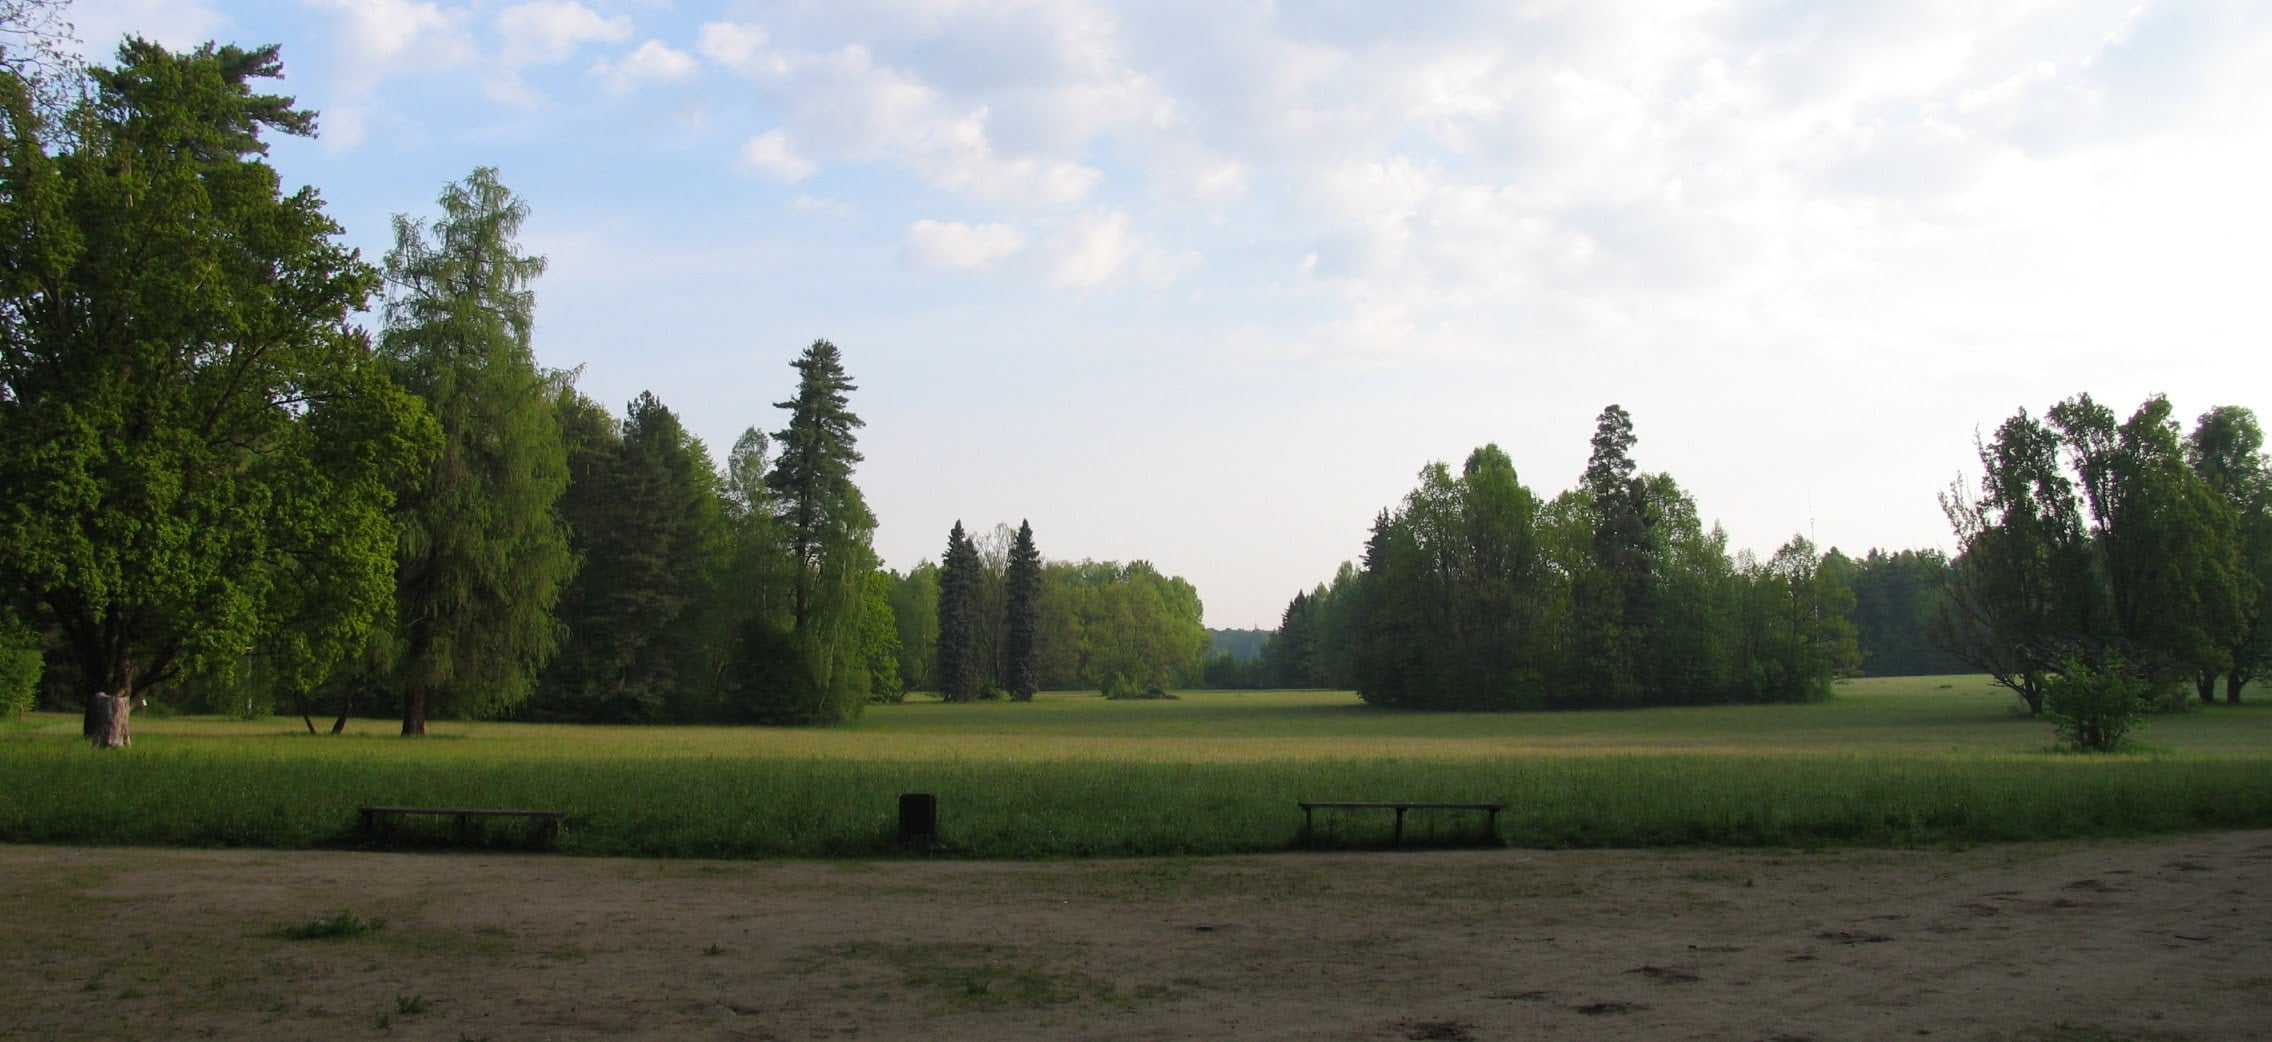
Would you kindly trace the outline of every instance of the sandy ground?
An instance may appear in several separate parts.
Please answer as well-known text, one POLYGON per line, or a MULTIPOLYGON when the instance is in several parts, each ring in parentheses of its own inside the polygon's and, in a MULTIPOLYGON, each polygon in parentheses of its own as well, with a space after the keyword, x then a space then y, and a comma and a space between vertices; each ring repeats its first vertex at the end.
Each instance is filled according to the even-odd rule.
POLYGON ((8 1038, 803 1039, 861 1038, 1366 1039, 2272 1039, 2272 832, 2240 832, 2121 844, 1992 846, 1959 851, 1425 852, 1031 864, 902 861, 842 863, 597 860, 538 855, 205 851, 0 846, 0 1034, 8 1038), (387 921, 371 934, 327 940, 286 940, 278 928, 343 908, 387 921))

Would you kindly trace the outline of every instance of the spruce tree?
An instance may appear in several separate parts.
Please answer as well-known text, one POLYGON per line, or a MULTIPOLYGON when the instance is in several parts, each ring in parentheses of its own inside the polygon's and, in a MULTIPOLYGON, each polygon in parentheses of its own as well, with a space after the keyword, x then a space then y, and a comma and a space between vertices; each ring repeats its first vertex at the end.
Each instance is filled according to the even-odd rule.
POLYGON ((393 649, 393 677, 404 704, 403 734, 423 734, 429 711, 488 716, 524 702, 557 641, 553 607, 576 566, 556 506, 568 482, 566 450, 548 382, 536 369, 530 345, 534 307, 533 281, 544 271, 544 259, 521 254, 514 239, 529 210, 486 166, 442 191, 442 216, 431 224, 397 215, 395 246, 385 258, 390 291, 380 345, 399 383, 424 399, 441 426, 443 447, 418 490, 406 498, 405 527, 398 557, 398 630, 393 649))
POLYGON ((1007 631, 1006 666, 1010 696, 1017 701, 1031 701, 1037 691, 1037 674, 1035 656, 1039 623, 1039 600, 1042 583, 1041 558, 1035 545, 1030 522, 1022 520, 1009 554, 1007 570, 1007 631))
POLYGON ((863 424, 848 408, 847 392, 857 389, 845 372, 839 350, 827 340, 815 340, 791 365, 800 373, 797 395, 776 405, 790 412, 789 423, 772 438, 779 455, 765 481, 790 580, 786 627, 769 613, 750 617, 741 626, 732 668, 745 712, 757 719, 777 723, 831 723, 858 715, 870 689, 864 642, 868 576, 877 565, 870 541, 876 524, 850 474, 860 459, 853 432, 863 424))
POLYGON ((856 451, 854 430, 864 423, 849 410, 847 393, 857 389, 845 372, 838 347, 819 338, 791 365, 800 373, 797 397, 774 405, 791 412, 787 426, 773 436, 780 454, 766 484, 775 492, 790 553, 799 565, 792 597, 793 629, 807 632, 827 553, 852 533, 871 531, 874 524, 851 481, 852 468, 864 458, 856 451))
POLYGON ((977 633, 978 572, 982 565, 974 542, 968 537, 959 519, 951 530, 948 546, 939 569, 938 679, 941 697, 948 702, 964 702, 976 699, 982 679, 983 664, 979 661, 975 642, 977 633))

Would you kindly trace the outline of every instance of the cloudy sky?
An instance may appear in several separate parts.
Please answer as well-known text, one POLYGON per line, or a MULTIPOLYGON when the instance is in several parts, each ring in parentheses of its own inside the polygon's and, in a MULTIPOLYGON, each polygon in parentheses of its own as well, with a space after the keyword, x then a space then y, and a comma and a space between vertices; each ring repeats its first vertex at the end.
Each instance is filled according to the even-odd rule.
POLYGON ((2249 0, 1947 0, 1317 3, 1228 0, 824 0, 776 3, 615 0, 77 0, 71 17, 97 57, 129 30, 178 47, 208 39, 283 45, 288 91, 322 113, 320 139, 279 143, 272 157, 289 185, 312 184, 370 258, 385 253, 392 213, 428 214, 443 183, 490 164, 533 208, 523 243, 551 261, 539 288, 539 363, 582 368, 581 388, 614 408, 651 389, 720 454, 746 426, 778 429, 793 356, 817 336, 838 343, 853 375, 879 552, 899 569, 940 552, 948 527, 1030 519, 1049 557, 1148 560, 1197 584, 1212 626, 1274 625, 1285 600, 1357 555, 1373 515, 1409 490, 1420 467, 1495 440, 1543 496, 1576 483, 1596 414, 1613 401, 1634 414, 1641 466, 1672 473, 1740 547, 1767 552, 1796 532, 1850 550, 1948 545, 1935 494, 1972 467, 1975 431, 2083 390, 2126 411, 2163 392, 2186 418, 2222 403, 2272 410, 2272 6, 2249 0))

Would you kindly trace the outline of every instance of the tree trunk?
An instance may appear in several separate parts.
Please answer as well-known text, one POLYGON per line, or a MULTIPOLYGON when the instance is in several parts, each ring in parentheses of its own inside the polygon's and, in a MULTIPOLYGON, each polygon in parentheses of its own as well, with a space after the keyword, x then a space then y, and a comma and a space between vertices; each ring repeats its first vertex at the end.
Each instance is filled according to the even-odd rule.
POLYGON ((94 720, 95 732, 90 738, 96 748, 109 749, 128 747, 131 742, 130 723, 131 695, 124 692, 116 696, 98 692, 89 699, 90 712, 94 720))
POLYGON ((348 722, 352 706, 353 690, 350 685, 343 689, 340 713, 329 730, 332 735, 342 734, 348 722))
POLYGON ((2215 687, 2216 673, 2208 671, 2204 671, 2196 675, 2195 679, 2197 694, 2201 704, 2215 704, 2215 687))
POLYGON ((401 733, 406 736, 425 735, 426 728, 427 691, 423 683, 412 683, 406 692, 405 707, 405 714, 401 733))
POLYGON ((2225 677, 2225 702, 2230 705, 2238 705, 2241 701, 2241 693, 2246 681, 2238 670, 2228 672, 2225 677))

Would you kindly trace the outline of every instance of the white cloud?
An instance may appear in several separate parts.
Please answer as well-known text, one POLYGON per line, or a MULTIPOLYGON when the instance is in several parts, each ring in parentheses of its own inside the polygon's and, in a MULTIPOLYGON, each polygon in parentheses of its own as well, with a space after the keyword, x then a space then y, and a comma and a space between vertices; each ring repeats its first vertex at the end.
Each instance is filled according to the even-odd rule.
POLYGON ((1063 288, 1091 288, 1130 278, 1157 286, 1170 284, 1201 263, 1201 255, 1192 251, 1173 253, 1163 249, 1137 230, 1127 212, 1112 211, 1083 214, 1065 223, 1041 250, 1039 278, 1047 285, 1063 288))
POLYGON ((508 68, 564 60, 585 43, 618 42, 629 38, 633 30, 630 18, 623 16, 606 17, 580 4, 561 0, 534 0, 505 8, 495 17, 495 25, 503 40, 499 61, 508 68))
POLYGON ((693 76, 700 64, 690 55, 673 49, 657 40, 650 39, 620 61, 613 61, 603 58, 594 63, 590 73, 602 80, 611 92, 619 94, 631 92, 644 82, 657 81, 681 81, 693 76))
POLYGON ((759 75, 779 72, 775 64, 767 60, 765 48, 770 36, 760 25, 723 22, 711 22, 701 26, 697 50, 705 57, 746 74, 759 75))
POLYGON ((119 42, 131 32, 172 49, 184 49, 227 35, 222 29, 231 22, 210 0, 81 0, 66 7, 61 16, 70 22, 81 45, 80 54, 94 62, 108 64, 114 59, 119 42))
POLYGON ((340 65, 346 93, 361 93, 389 77, 416 71, 454 67, 472 60, 476 52, 465 30, 463 11, 446 11, 434 3, 415 0, 309 0, 314 6, 334 12, 345 23, 336 35, 341 52, 340 65))
POLYGON ((777 129, 751 138, 741 148, 741 166, 745 169, 764 173, 780 180, 793 183, 810 176, 816 170, 816 165, 799 154, 786 135, 777 129))
POLYGON ((1014 227, 1001 223, 973 224, 920 219, 909 228, 903 243, 903 254, 914 266, 936 270, 967 271, 987 269, 1016 254, 1025 247, 1025 236, 1014 227))
POLYGON ((1062 205, 1083 201, 1103 179, 1102 172, 1076 160, 1045 155, 1004 154, 990 134, 990 110, 984 105, 961 109, 913 73, 877 62, 868 48, 857 43, 822 53, 772 49, 764 27, 718 22, 703 26, 699 49, 704 56, 762 82, 780 98, 801 141, 822 154, 899 164, 933 186, 973 200, 1024 205, 1062 205))

